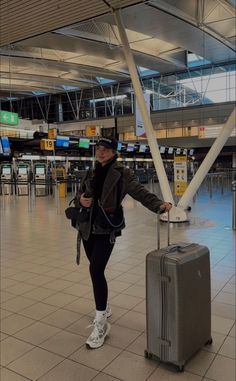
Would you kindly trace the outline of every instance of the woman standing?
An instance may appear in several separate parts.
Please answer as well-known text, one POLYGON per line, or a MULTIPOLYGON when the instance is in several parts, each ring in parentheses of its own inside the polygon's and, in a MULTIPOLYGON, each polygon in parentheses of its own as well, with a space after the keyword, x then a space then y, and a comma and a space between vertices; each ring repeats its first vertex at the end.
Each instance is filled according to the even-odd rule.
POLYGON ((128 168, 123 167, 117 160, 117 141, 111 137, 103 137, 98 140, 96 147, 96 161, 95 170, 87 173, 81 184, 80 189, 75 198, 75 206, 80 207, 87 208, 88 212, 88 218, 83 222, 79 222, 79 239, 82 238, 85 251, 90 264, 89 268, 91 277, 96 308, 96 313, 93 325, 93 330, 86 342, 87 346, 91 348, 97 348, 103 345, 104 341, 110 330, 110 325, 106 319, 111 315, 111 311, 107 304, 108 296, 108 287, 104 272, 114 246, 116 237, 121 235, 121 231, 125 226, 123 211, 121 204, 126 194, 128 194, 147 208, 156 214, 159 211, 167 211, 171 209, 172 205, 159 199, 156 195, 149 192, 144 186, 140 184, 133 172, 128 168))

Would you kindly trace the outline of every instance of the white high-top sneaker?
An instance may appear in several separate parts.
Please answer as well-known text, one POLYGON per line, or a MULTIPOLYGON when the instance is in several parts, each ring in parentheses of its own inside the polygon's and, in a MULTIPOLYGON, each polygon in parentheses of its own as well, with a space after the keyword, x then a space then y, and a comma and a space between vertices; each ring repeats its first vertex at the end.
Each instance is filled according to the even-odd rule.
POLYGON ((86 344, 88 347, 93 349, 101 347, 103 344, 105 339, 109 332, 111 327, 110 325, 105 318, 104 320, 98 321, 95 319, 92 325, 94 327, 92 332, 88 339, 87 338, 86 344))

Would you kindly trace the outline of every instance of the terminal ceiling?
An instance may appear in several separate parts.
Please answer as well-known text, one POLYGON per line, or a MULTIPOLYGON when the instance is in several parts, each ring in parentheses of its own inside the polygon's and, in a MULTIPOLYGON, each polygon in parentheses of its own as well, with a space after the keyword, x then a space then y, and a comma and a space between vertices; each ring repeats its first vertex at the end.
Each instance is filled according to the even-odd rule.
POLYGON ((130 79, 113 13, 113 10, 121 9, 121 14, 137 67, 148 69, 163 74, 187 69, 186 59, 188 50, 212 63, 228 62, 235 59, 235 0, 229 0, 165 0, 136 1, 132 0, 46 0, 2 0, 0 8, 1 13, 0 68, 1 81, 0 98, 23 97, 35 95, 57 93, 84 88, 89 88, 114 81, 120 82, 130 79))

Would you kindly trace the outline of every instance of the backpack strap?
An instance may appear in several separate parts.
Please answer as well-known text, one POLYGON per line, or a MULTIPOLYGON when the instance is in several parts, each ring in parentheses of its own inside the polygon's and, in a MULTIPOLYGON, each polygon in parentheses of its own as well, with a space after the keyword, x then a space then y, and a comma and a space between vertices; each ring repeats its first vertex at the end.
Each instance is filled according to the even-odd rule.
POLYGON ((74 198, 70 200, 69 205, 70 206, 75 199, 75 196, 74 198))

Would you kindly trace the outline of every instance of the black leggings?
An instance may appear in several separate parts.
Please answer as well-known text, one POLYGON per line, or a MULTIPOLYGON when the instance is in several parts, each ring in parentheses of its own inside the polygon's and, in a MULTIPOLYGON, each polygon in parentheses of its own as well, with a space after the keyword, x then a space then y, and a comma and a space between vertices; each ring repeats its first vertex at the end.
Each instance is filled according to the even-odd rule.
POLYGON ((100 311, 104 311, 106 308, 108 296, 108 290, 107 283, 104 272, 114 246, 114 243, 110 244, 110 235, 94 235, 92 233, 87 241, 83 240, 84 248, 88 259, 90 263, 89 269, 92 282, 95 301, 96 306, 96 310, 100 311))

